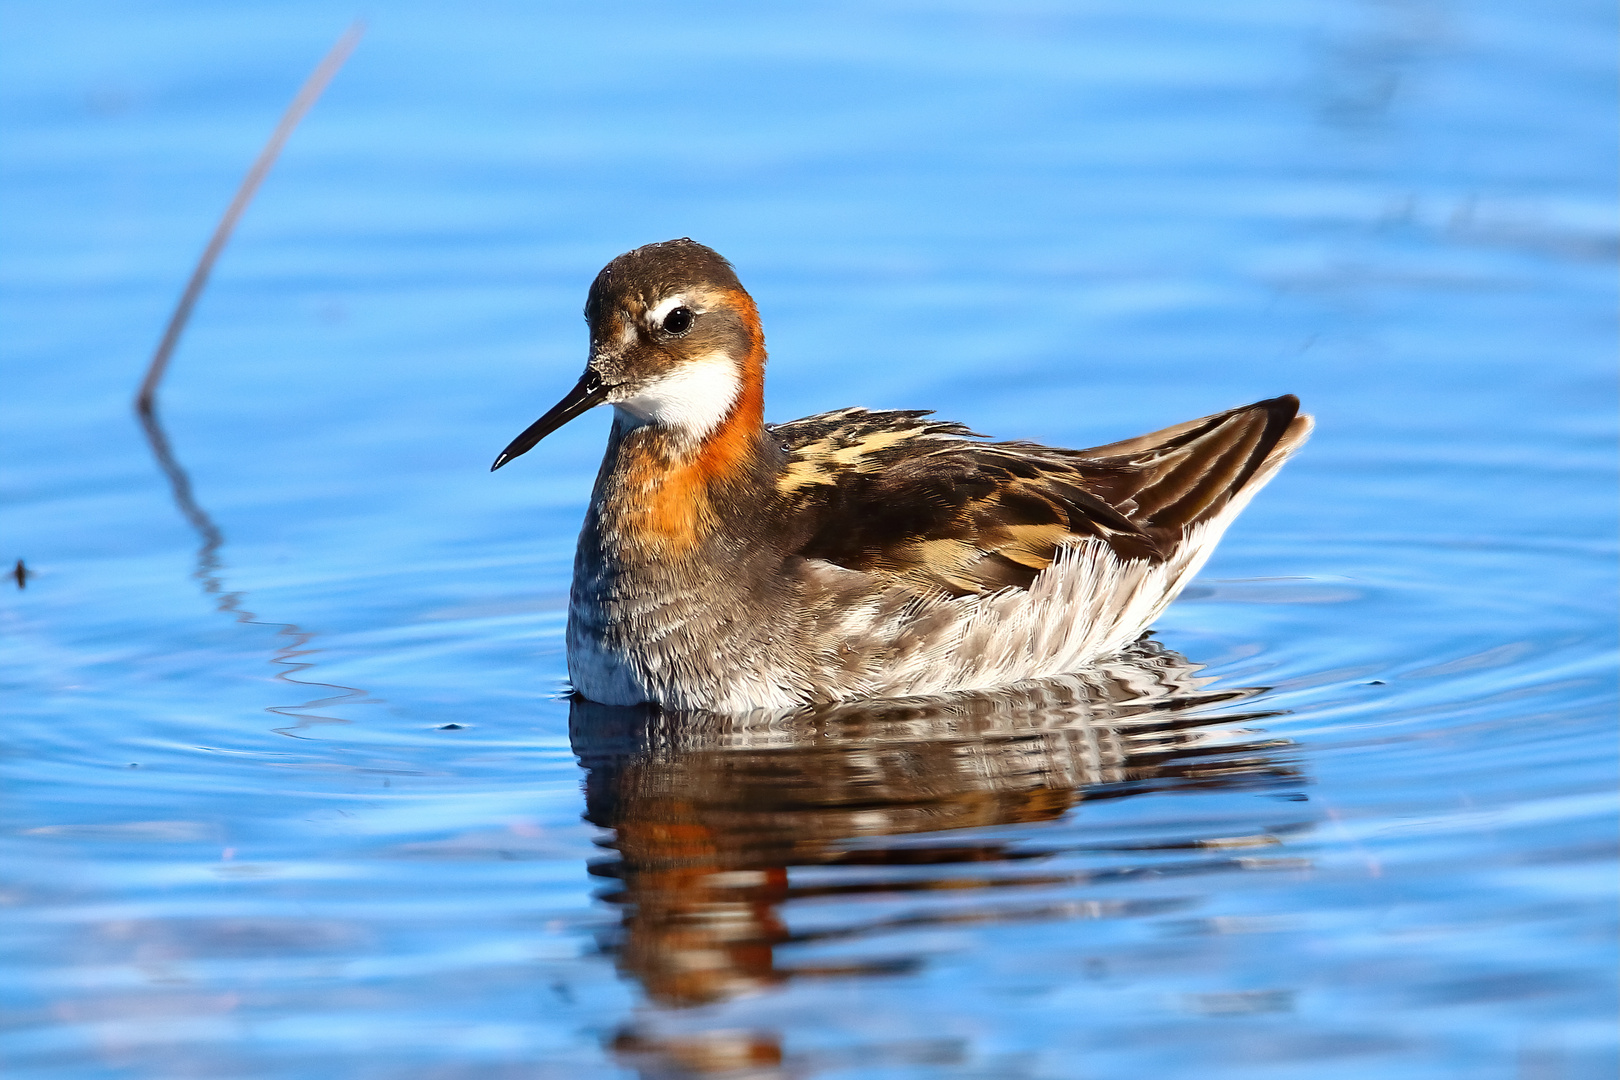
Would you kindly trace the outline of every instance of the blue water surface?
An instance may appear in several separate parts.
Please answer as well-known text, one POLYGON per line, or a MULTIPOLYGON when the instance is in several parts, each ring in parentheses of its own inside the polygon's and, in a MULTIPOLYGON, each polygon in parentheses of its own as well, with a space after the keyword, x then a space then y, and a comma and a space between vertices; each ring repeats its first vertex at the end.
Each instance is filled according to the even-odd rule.
POLYGON ((26 560, 25 589, 7 584, 0 1061, 8 1078, 565 1078, 1596 1078, 1615 1074, 1615 12, 1587 0, 1307 0, 741 4, 372 3, 365 41, 291 142, 223 257, 163 387, 163 429, 196 503, 189 522, 129 406, 146 359, 211 227, 298 83, 353 16, 326 3, 9 3, 0 52, 4 558, 26 560), (1157 628, 1163 697, 1090 687, 1085 707, 1024 709, 970 730, 933 716, 829 718, 818 727, 644 732, 562 700, 564 612, 574 540, 608 422, 592 414, 493 477, 492 456, 571 385, 584 362, 583 291, 604 261, 635 245, 689 234, 728 255, 760 304, 772 353, 767 413, 777 421, 845 405, 929 408, 995 436, 1091 446, 1285 391, 1299 394, 1320 425, 1157 628))

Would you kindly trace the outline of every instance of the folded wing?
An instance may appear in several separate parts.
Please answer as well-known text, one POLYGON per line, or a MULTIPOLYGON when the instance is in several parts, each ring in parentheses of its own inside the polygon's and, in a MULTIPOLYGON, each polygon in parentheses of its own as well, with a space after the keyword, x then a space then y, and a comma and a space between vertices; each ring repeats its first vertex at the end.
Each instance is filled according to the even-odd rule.
POLYGON ((1066 450, 1019 442, 988 443, 960 424, 929 419, 927 412, 848 409, 773 427, 789 458, 777 484, 780 509, 797 528, 798 554, 904 582, 926 592, 961 596, 1028 586, 1065 545, 1098 537, 1122 559, 1156 562, 1171 556, 1191 528, 1220 514, 1235 497, 1264 478, 1307 436, 1310 418, 1298 416, 1298 400, 1289 394, 1135 438, 1086 450, 1066 450))

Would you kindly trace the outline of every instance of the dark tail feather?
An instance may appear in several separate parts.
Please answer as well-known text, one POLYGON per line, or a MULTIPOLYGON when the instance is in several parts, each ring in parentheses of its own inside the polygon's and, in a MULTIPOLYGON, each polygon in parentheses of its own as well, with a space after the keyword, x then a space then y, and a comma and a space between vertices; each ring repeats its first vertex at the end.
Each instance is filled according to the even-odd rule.
POLYGON ((1079 452, 1098 465, 1110 466, 1104 496, 1142 529, 1177 534, 1220 513, 1234 498, 1258 480, 1262 483, 1308 435, 1311 418, 1298 415, 1299 401, 1294 395, 1285 395, 1125 441, 1079 452))

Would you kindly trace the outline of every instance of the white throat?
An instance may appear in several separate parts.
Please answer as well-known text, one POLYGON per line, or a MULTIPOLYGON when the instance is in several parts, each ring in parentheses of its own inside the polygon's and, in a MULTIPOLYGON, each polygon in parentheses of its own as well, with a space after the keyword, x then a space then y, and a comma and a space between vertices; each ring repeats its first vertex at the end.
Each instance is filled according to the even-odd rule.
POLYGON ((658 425, 689 441, 700 441, 713 431, 729 413, 742 389, 736 363, 726 351, 718 350, 683 365, 666 375, 642 387, 633 397, 613 403, 625 426, 658 425))

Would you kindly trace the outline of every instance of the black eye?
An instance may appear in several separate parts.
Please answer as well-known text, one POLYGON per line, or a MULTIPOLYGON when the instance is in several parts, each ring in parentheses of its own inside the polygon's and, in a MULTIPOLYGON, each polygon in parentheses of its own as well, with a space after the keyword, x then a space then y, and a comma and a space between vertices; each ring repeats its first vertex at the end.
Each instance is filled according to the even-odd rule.
POLYGON ((676 308, 665 317, 662 328, 667 333, 674 335, 680 335, 690 329, 694 318, 694 314, 691 309, 683 306, 676 308))

